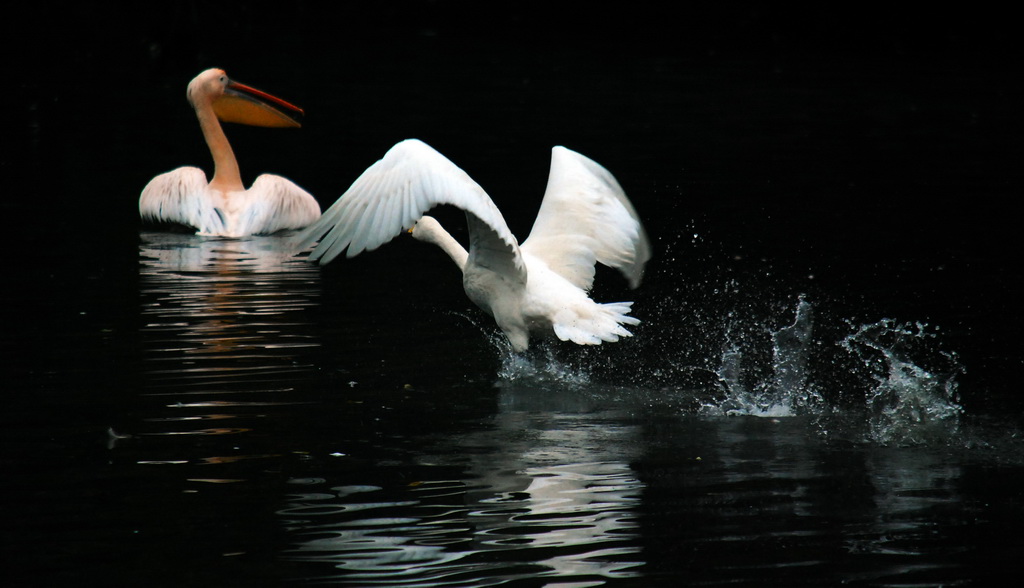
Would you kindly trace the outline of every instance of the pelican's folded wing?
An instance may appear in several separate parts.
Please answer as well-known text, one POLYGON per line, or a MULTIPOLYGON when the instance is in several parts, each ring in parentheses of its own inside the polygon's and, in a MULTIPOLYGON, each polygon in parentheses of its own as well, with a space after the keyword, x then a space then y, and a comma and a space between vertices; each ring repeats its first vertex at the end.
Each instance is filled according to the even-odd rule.
POLYGON ((139 205, 140 215, 143 220, 161 223, 174 223, 193 227, 200 233, 218 234, 224 230, 224 220, 214 207, 207 193, 208 184, 204 171, 195 167, 182 167, 155 177, 147 185, 140 196, 139 205))
POLYGON ((431 208, 443 204, 454 205, 488 226, 510 252, 519 271, 525 272, 517 241, 511 233, 500 212, 482 188, 463 171, 442 155, 421 141, 410 139, 396 144, 378 161, 368 168, 330 208, 326 210, 318 221, 296 235, 295 244, 298 249, 305 249, 320 240, 309 259, 326 264, 347 248, 347 257, 353 257, 361 252, 375 249, 411 227, 431 208))
POLYGON ((614 176, 603 167, 587 157, 557 145, 553 150, 548 182, 544 198, 529 237, 522 244, 523 251, 542 259, 551 269, 582 289, 588 290, 593 283, 595 261, 620 270, 633 288, 639 286, 645 265, 651 255, 650 244, 638 215, 614 176))

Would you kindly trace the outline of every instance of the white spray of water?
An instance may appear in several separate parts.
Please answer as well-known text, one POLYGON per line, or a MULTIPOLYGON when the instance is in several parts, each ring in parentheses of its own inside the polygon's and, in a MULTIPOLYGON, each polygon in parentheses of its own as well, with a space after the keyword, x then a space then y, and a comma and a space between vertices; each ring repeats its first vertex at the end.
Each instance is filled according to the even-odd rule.
POLYGON ((539 346, 534 346, 528 354, 518 354, 512 351, 511 347, 505 339, 500 341, 491 341, 497 346, 504 348, 502 355, 502 365, 498 373, 499 378, 507 382, 524 381, 537 385, 554 384, 571 387, 579 387, 588 385, 591 380, 589 372, 581 367, 568 364, 556 358, 552 350, 539 346))
POLYGON ((937 334, 920 323, 900 324, 890 319, 857 326, 847 323, 854 330, 835 345, 825 345, 813 338, 812 307, 802 296, 796 306, 794 323, 768 333, 771 345, 770 366, 756 366, 757 358, 769 355, 753 353, 749 336, 738 341, 727 335, 717 374, 726 397, 702 405, 701 413, 712 415, 742 415, 768 417, 835 414, 838 409, 836 402, 829 406, 817 382, 831 382, 836 393, 842 388, 863 389, 865 411, 849 410, 842 413, 846 420, 865 414, 866 441, 883 444, 919 444, 951 441, 958 431, 962 408, 957 402, 956 378, 963 370, 955 354, 938 350, 937 334), (812 351, 837 350, 853 362, 822 362, 837 373, 813 374, 809 365, 812 351), (850 372, 842 371, 841 365, 849 365, 850 372))
POLYGON ((707 414, 747 415, 767 417, 785 417, 810 412, 821 403, 821 397, 808 383, 808 355, 812 340, 813 316, 811 304, 801 296, 798 302, 793 323, 769 333, 772 346, 770 379, 757 382, 749 389, 744 383, 748 372, 743 365, 746 359, 740 345, 727 336, 717 375, 727 394, 724 400, 703 406, 702 411, 707 414))
POLYGON ((925 369, 910 359, 911 348, 936 338, 936 334, 921 323, 899 324, 889 318, 873 324, 863 325, 841 342, 842 347, 856 355, 869 370, 875 383, 867 395, 869 440, 883 444, 918 444, 947 441, 956 436, 963 410, 957 401, 957 387, 955 378, 964 370, 953 353, 939 353, 945 359, 942 371, 925 369))
MULTIPOLYGON (((955 354, 940 351, 936 334, 920 324, 899 324, 891 318, 859 326, 843 320, 849 330, 839 341, 815 339, 815 313, 811 303, 800 295, 788 323, 773 330, 766 320, 729 314, 728 320, 716 324, 725 331, 717 368, 690 367, 689 371, 713 373, 719 388, 709 399, 698 390, 665 386, 665 362, 648 366, 639 355, 621 369, 630 372, 634 393, 687 394, 695 403, 690 410, 709 416, 751 416, 773 418, 811 416, 820 419, 841 418, 844 427, 863 430, 866 441, 883 444, 911 444, 947 442, 957 433, 962 409, 957 403, 956 378, 963 370, 955 354), (851 393, 864 395, 863 409, 839 407, 838 396, 851 393), (828 358, 828 353, 837 353, 841 361, 814 361, 828 358)), ((504 382, 538 385, 555 393, 609 388, 593 381, 592 374, 600 371, 594 361, 608 361, 603 352, 591 357, 575 348, 564 349, 538 341, 526 354, 515 354, 502 334, 465 317, 478 326, 502 359, 497 376, 504 382)), ((669 370, 676 376, 686 370, 669 370)))
POLYGON ((542 340, 533 341, 530 349, 524 353, 516 353, 507 338, 490 323, 483 322, 476 316, 458 312, 449 313, 461 318, 476 328, 495 350, 501 362, 497 375, 500 381, 509 383, 513 382, 528 383, 532 385, 555 385, 573 387, 585 386, 590 383, 590 371, 579 365, 572 365, 558 358, 554 350, 546 345, 542 340))

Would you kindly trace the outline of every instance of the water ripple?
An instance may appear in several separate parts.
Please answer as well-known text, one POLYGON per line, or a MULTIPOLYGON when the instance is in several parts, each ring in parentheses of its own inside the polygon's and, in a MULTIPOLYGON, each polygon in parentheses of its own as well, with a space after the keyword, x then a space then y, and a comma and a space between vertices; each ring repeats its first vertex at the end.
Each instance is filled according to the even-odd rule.
POLYGON ((347 494, 340 491, 333 505, 325 505, 319 494, 315 505, 298 501, 278 511, 298 542, 287 556, 289 560, 330 565, 345 572, 347 581, 378 585, 426 585, 442 581, 453 582, 460 577, 505 579, 548 577, 555 578, 618 577, 630 575, 639 564, 637 547, 631 544, 638 527, 632 509, 637 506, 643 486, 625 465, 617 462, 596 462, 529 468, 516 475, 525 486, 515 492, 445 480, 426 481, 398 489, 374 487, 347 494), (488 553, 530 552, 537 562, 524 569, 519 556, 490 557, 488 553), (365 501, 368 495, 396 495, 400 500, 365 501), (464 506, 471 497, 476 497, 472 507, 464 506))
MULTIPOLYGON (((286 394, 316 369, 306 354, 320 345, 308 311, 319 304, 320 284, 317 267, 292 255, 275 236, 228 239, 190 235, 142 232, 139 259, 142 360, 145 396, 195 396, 207 398, 175 404, 176 408, 286 406, 290 401, 225 401, 209 398, 226 394, 286 394)), ((204 435, 248 432, 251 428, 155 432, 150 435, 204 435)), ((176 420, 226 418, 230 416, 198 415, 167 417, 163 415, 144 419, 149 422, 169 422, 176 420)))

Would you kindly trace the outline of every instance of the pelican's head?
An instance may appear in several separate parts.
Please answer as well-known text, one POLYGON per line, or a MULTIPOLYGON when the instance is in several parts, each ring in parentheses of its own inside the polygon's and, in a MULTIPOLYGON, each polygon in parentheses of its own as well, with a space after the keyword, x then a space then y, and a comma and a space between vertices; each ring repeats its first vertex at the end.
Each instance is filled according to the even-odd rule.
POLYGON ((222 121, 268 127, 301 127, 299 119, 304 114, 302 109, 276 97, 251 87, 232 81, 222 69, 213 68, 202 72, 189 83, 186 97, 197 111, 207 105, 211 106, 218 119, 222 121))

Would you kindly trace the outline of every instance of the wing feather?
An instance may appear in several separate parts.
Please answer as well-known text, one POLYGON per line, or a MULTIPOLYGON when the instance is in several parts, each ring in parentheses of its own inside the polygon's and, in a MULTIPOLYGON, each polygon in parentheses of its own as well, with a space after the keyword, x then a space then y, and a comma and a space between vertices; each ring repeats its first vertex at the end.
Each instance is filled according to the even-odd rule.
POLYGON ((596 262, 618 269, 624 274, 633 289, 639 285, 645 265, 651 255, 650 244, 638 215, 619 184, 610 172, 589 158, 563 147, 554 147, 548 183, 543 201, 529 236, 522 244, 522 250, 543 260, 554 271, 582 289, 589 290, 593 282, 596 262))
POLYGON ((142 191, 139 202, 140 215, 143 221, 179 224, 195 228, 198 232, 216 234, 224 230, 224 219, 215 209, 208 194, 208 183, 205 173, 197 167, 183 167, 155 176, 142 191))
POLYGON ((367 169, 332 206, 325 211, 318 221, 296 235, 294 241, 296 248, 305 249, 320 241, 310 255, 310 259, 325 264, 347 249, 348 258, 377 248, 408 229, 430 209, 443 204, 456 206, 479 220, 513 258, 515 268, 525 277, 525 269, 517 241, 508 228, 500 212, 485 191, 463 171, 442 155, 421 141, 410 139, 396 144, 382 158, 367 169))
POLYGON ((240 226, 236 228, 243 234, 271 234, 279 231, 304 228, 320 217, 320 207, 314 197, 296 184, 280 176, 269 174, 259 175, 245 195, 247 207, 244 218, 240 218, 240 226))

